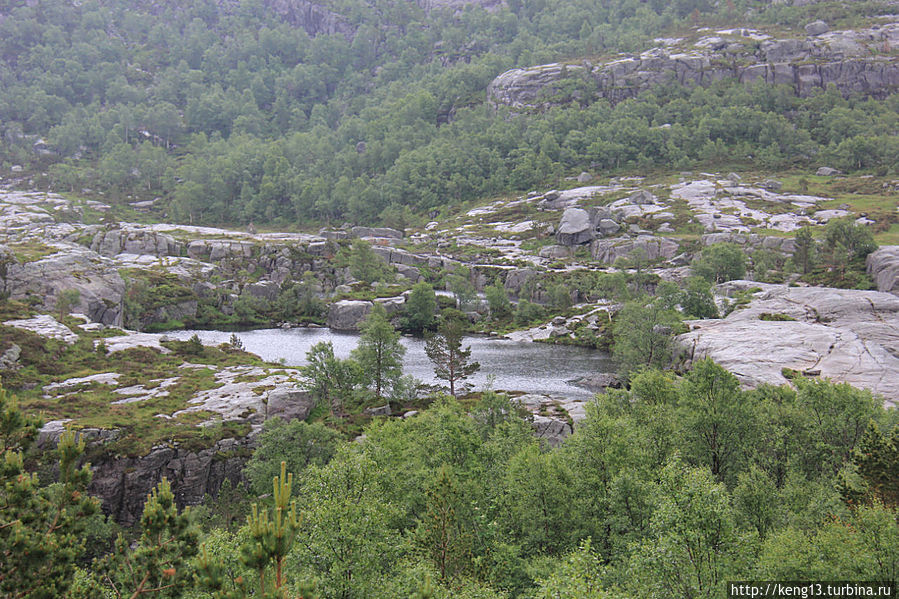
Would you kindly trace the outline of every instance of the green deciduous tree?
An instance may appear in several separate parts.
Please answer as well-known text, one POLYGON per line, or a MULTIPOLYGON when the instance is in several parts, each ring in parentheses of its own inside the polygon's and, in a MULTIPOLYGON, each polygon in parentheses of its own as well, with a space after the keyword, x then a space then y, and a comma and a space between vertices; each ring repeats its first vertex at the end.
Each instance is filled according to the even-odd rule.
POLYGON ((491 316, 495 319, 501 319, 506 318, 511 315, 512 310, 509 298, 504 286, 498 281, 492 285, 485 287, 485 293, 491 316))
POLYGON ((258 444, 244 470, 252 491, 258 495, 270 491, 272 479, 279 475, 281 461, 286 462, 288 471, 300 475, 310 465, 324 466, 332 458, 336 451, 340 437, 338 433, 320 422, 308 423, 297 420, 286 422, 277 417, 265 422, 262 433, 258 436, 258 444))
POLYGON ((739 384, 735 376, 710 359, 695 361, 692 369, 681 383, 678 394, 678 419, 682 427, 684 444, 695 464, 707 467, 720 481, 734 475, 742 458, 749 454, 749 443, 753 437, 754 425, 751 407, 739 389, 739 384))
POLYGON ((673 597, 711 598, 724 596, 724 582, 737 579, 747 569, 746 553, 750 546, 736 527, 733 513, 725 485, 716 482, 709 471, 703 468, 690 469, 675 461, 668 464, 662 472, 660 504, 652 516, 650 536, 631 557, 628 569, 630 595, 658 599, 673 597))
POLYGON ((626 303, 616 315, 613 322, 613 357, 622 375, 627 376, 633 371, 642 366, 665 367, 670 363, 672 357, 674 328, 680 323, 676 313, 666 309, 657 302, 649 302, 645 299, 626 303))
POLYGON ((743 278, 746 273, 746 258, 742 247, 732 243, 717 243, 703 249, 700 256, 692 265, 692 270, 695 275, 700 276, 715 284, 722 283, 726 281, 743 278))
POLYGON ((350 273, 357 280, 370 284, 376 281, 385 281, 392 277, 392 269, 375 253, 370 244, 360 239, 355 239, 352 243, 348 257, 349 261, 350 273))
POLYGON ((358 364, 352 360, 344 360, 337 358, 334 354, 333 344, 329 341, 316 343, 306 354, 307 365, 300 368, 305 378, 304 384, 306 389, 314 394, 318 401, 328 403, 331 413, 335 415, 341 413, 344 403, 352 394, 360 375, 358 364))
POLYGON ((407 330, 417 333, 430 330, 436 321, 437 300, 433 289, 428 283, 421 281, 413 286, 405 304, 405 314, 403 320, 403 327, 407 330))
POLYGON ((380 400, 386 387, 392 388, 402 375, 402 359, 405 353, 405 347, 400 344, 400 336, 388 319, 385 308, 376 302, 360 328, 361 334, 358 345, 351 355, 359 364, 366 384, 374 387, 376 400, 380 400))

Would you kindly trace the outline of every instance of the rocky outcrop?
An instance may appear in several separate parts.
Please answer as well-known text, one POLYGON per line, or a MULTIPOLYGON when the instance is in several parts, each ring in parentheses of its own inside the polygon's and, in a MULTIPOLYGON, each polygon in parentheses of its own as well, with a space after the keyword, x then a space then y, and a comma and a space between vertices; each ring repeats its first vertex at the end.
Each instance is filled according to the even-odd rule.
POLYGON ((122 253, 157 256, 178 256, 181 252, 182 244, 178 243, 171 235, 143 230, 124 230, 119 228, 99 231, 94 237, 91 243, 90 248, 102 256, 113 257, 122 253))
POLYGON ((7 263, 5 277, 0 271, 0 291, 5 291, 13 299, 38 298, 40 307, 52 311, 56 306, 57 297, 65 290, 76 290, 79 294, 79 301, 73 308, 77 311, 85 314, 95 322, 121 327, 123 315, 123 299, 125 284, 113 262, 83 247, 73 244, 57 244, 58 252, 31 262, 21 263, 15 262, 7 263))
POLYGON ((645 259, 651 261, 674 258, 678 251, 678 244, 671 239, 644 235, 632 239, 614 240, 596 240, 591 245, 591 254, 594 260, 607 264, 614 264, 618 259, 630 256, 635 252, 642 252, 645 259))
POLYGON ((241 439, 224 439, 205 449, 193 451, 177 447, 162 446, 154 448, 147 456, 131 458, 109 459, 104 457, 94 461, 92 481, 88 492, 101 498, 103 511, 122 525, 130 526, 139 520, 148 494, 164 477, 170 482, 179 507, 201 503, 206 494, 215 495, 226 479, 236 483, 241 480, 241 472, 255 444, 253 436, 241 439))
POLYGON ((866 261, 867 271, 877 285, 878 291, 899 295, 899 246, 883 246, 868 256, 866 261))
POLYGON ((721 31, 718 35, 703 37, 694 47, 678 49, 657 48, 636 56, 626 55, 612 61, 595 64, 589 61, 569 64, 557 63, 513 69, 498 76, 488 87, 488 98, 494 106, 504 105, 517 109, 534 108, 574 100, 587 102, 602 98, 614 103, 630 98, 653 86, 674 83, 705 86, 724 79, 732 79, 744 83, 790 84, 798 95, 806 96, 831 84, 844 94, 859 93, 883 98, 899 88, 899 63, 891 56, 870 56, 884 47, 895 47, 899 40, 899 22, 866 30, 833 32, 803 40, 775 40, 763 34, 749 35, 758 44, 745 44, 745 30, 721 31), (577 91, 568 93, 572 79, 578 81, 577 91))
POLYGON ((899 403, 899 298, 881 292, 769 285, 746 281, 735 281, 719 286, 718 291, 726 295, 738 289, 761 288, 747 308, 736 310, 724 319, 688 322, 692 331, 677 337, 689 360, 708 356, 734 373, 744 385, 752 387, 762 384, 782 385, 789 382, 783 375, 784 368, 868 389, 881 395, 890 403, 899 403), (778 315, 786 321, 760 320, 764 313, 778 315))
POLYGON ((334 330, 341 331, 357 331, 359 326, 366 317, 372 308, 372 302, 361 300, 342 300, 332 303, 330 306, 327 321, 327 326, 334 330))

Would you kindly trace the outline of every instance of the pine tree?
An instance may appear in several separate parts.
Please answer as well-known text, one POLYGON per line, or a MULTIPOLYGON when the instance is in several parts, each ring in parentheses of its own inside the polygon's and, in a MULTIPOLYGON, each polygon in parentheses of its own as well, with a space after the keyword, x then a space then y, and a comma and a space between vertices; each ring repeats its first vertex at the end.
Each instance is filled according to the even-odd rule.
POLYGON ((193 521, 193 515, 188 507, 179 513, 170 484, 164 477, 148 496, 140 522, 141 534, 136 547, 132 549, 128 540, 122 534, 117 539, 114 551, 97 565, 103 573, 103 586, 112 592, 116 598, 137 599, 141 597, 180 597, 185 590, 191 588, 193 581, 192 558, 196 555, 199 532, 193 521))
POLYGON ((85 533, 90 517, 99 511, 99 502, 85 493, 91 477, 89 466, 77 467, 78 460, 84 451, 85 444, 72 432, 66 432, 60 438, 57 449, 59 457, 59 483, 41 488, 36 474, 25 472, 23 454, 33 444, 42 423, 39 418, 24 415, 18 408, 15 400, 0 387, 0 445, 2 452, 0 459, 0 595, 10 599, 47 599, 66 596, 71 585, 77 559, 83 554, 85 533))
POLYGON ((435 374, 438 378, 448 381, 451 395, 456 396, 456 383, 472 375, 480 369, 480 364, 476 362, 470 362, 471 347, 462 349, 461 344, 463 336, 463 330, 461 322, 456 319, 447 319, 440 326, 437 333, 427 338, 426 343, 426 353, 435 366, 435 374))
MULTIPOLYGON (((244 599, 252 596, 261 599, 288 599, 287 584, 283 574, 283 563, 295 543, 300 526, 295 500, 291 500, 293 476, 286 473, 286 462, 281 462, 281 475, 273 478, 273 507, 271 515, 256 503, 252 504, 252 513, 247 518, 248 538, 241 547, 241 563, 256 571, 255 581, 251 582, 241 577, 228 581, 224 568, 210 559, 204 546, 198 562, 199 574, 197 578, 201 587, 212 592, 215 599, 244 599), (266 576, 272 570, 272 579, 266 576)), ((294 599, 315 599, 311 585, 300 584, 300 594, 294 599)))

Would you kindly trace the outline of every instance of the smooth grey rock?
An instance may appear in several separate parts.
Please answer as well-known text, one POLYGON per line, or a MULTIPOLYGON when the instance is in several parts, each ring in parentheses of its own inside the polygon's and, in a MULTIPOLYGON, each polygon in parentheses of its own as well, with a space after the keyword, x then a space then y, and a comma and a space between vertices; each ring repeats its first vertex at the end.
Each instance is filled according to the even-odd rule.
POLYGON ((816 172, 816 176, 831 176, 840 175, 843 173, 836 169, 829 167, 820 167, 816 172))
POLYGON ((817 36, 821 35, 830 31, 830 27, 824 21, 820 20, 816 20, 806 25, 805 28, 806 34, 809 36, 817 36))
POLYGON ((573 246, 591 242, 595 237, 594 228, 588 212, 584 209, 569 207, 564 212, 559 227, 556 233, 556 239, 559 244, 569 246, 573 246))
POLYGON ((114 229, 102 230, 95 234, 90 246, 92 250, 103 256, 112 257, 124 253, 143 255, 150 255, 158 257, 180 255, 182 244, 176 241, 171 235, 150 230, 127 230, 116 228, 114 229))
POLYGON ((593 180, 593 176, 589 173, 585 172, 581 172, 577 177, 577 179, 576 179, 578 183, 587 183, 593 180))
POLYGON ((0 357, 0 371, 14 371, 20 368, 18 361, 21 354, 21 348, 17 344, 13 344, 4 351, 0 357))
POLYGON ((539 415, 535 415, 532 424, 537 437, 546 441, 550 447, 555 448, 562 444, 572 433, 571 427, 567 422, 557 419, 539 415))
POLYGON ((299 389, 276 389, 269 391, 266 404, 267 418, 278 417, 287 421, 296 419, 299 420, 305 420, 309 415, 315 405, 315 399, 309 392, 299 389))
POLYGON ((596 373, 581 377, 570 382, 573 384, 586 388, 592 391, 602 391, 608 388, 621 388, 622 382, 619 376, 613 373, 596 373))
POLYGON ((543 107, 580 99, 582 91, 568 92, 562 82, 572 76, 583 78, 592 96, 614 103, 637 96, 643 90, 672 81, 685 85, 707 86, 724 79, 732 79, 747 84, 757 83, 789 85, 798 95, 806 96, 833 83, 843 95, 858 93, 884 98, 899 87, 899 66, 887 56, 871 56, 865 42, 884 39, 888 45, 898 38, 894 24, 834 33, 818 37, 827 25, 810 23, 808 40, 763 40, 757 46, 715 37, 706 48, 693 47, 674 54, 670 48, 657 48, 638 55, 620 55, 605 62, 570 64, 554 63, 510 70, 497 76, 488 87, 488 102, 494 106, 506 105, 515 110, 543 107), (719 59, 723 52, 733 59, 724 64, 719 59))
POLYGON ((241 295, 245 295, 265 300, 271 302, 277 298, 280 291, 280 286, 275 282, 267 280, 264 280, 253 283, 248 283, 242 290, 241 295))
POLYGON ((518 269, 508 272, 504 282, 504 289, 510 294, 515 296, 519 295, 522 287, 525 283, 536 275, 536 271, 532 269, 518 269))
POLYGON ((867 271, 877 285, 878 291, 899 295, 899 246, 883 246, 869 255, 866 260, 867 271))
POLYGON ((378 298, 373 301, 385 308, 386 313, 390 316, 399 313, 404 309, 406 300, 405 296, 395 296, 397 297, 378 298))
POLYGON ((82 246, 71 244, 57 244, 60 251, 35 261, 22 264, 13 262, 6 265, 5 277, 0 274, 0 291, 6 291, 12 299, 22 300, 29 296, 40 298, 40 307, 49 311, 55 309, 57 299, 62 292, 71 289, 79 292, 79 301, 72 310, 88 315, 94 322, 121 327, 122 321, 125 284, 119 273, 115 263, 82 246))
POLYGON ((735 374, 744 385, 752 387, 765 383, 779 385, 788 383, 782 374, 783 367, 802 372, 818 370, 823 377, 873 391, 893 405, 899 401, 899 297, 881 292, 808 287, 791 287, 746 281, 733 281, 718 287, 718 293, 728 295, 739 289, 762 288, 747 307, 733 312, 725 319, 688 322, 691 332, 677 337, 689 360, 710 357, 735 374), (784 314, 796 320, 775 322, 759 320, 762 313, 784 314))
POLYGON ((342 300, 331 304, 327 320, 327 326, 332 329, 339 331, 355 331, 359 330, 359 326, 364 320, 372 308, 372 303, 368 301, 358 300, 342 300))
POLYGON ((597 228, 600 234, 604 237, 608 237, 618 233, 621 227, 618 223, 611 219, 604 218, 599 220, 597 228))
POLYGON ((763 182, 762 186, 767 190, 774 192, 780 191, 782 187, 782 182, 774 179, 768 179, 763 182))
POLYGON ((591 253, 594 259, 600 262, 613 265, 617 259, 628 256, 637 249, 643 250, 648 260, 653 261, 661 259, 670 259, 676 255, 679 247, 676 241, 666 238, 647 236, 641 236, 635 239, 619 240, 598 240, 593 242, 591 246, 591 253))
POLYGON ((632 204, 639 205, 646 205, 655 203, 656 199, 654 195, 648 191, 644 190, 640 190, 630 195, 628 199, 632 204))
POLYGON ((29 319, 25 319, 11 320, 3 322, 4 325, 29 331, 38 335, 49 338, 61 340, 68 344, 71 344, 78 340, 78 335, 65 325, 59 322, 50 315, 42 314, 29 319))

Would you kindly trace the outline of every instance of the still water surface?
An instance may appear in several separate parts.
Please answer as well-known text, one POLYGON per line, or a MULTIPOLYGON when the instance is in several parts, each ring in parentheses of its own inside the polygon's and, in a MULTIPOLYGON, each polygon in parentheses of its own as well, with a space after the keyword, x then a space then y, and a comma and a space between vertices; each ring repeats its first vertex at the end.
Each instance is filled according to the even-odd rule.
MULTIPOLYGON (((481 364, 480 371, 467 380, 476 390, 483 389, 488 383, 488 376, 493 376, 493 389, 556 395, 574 399, 591 397, 592 393, 567 381, 592 373, 613 371, 613 366, 608 355, 602 352, 585 348, 503 340, 480 337, 467 337, 462 347, 471 346, 471 358, 481 364)), ((328 329, 261 329, 237 333, 247 350, 269 361, 283 360, 288 367, 306 365, 305 354, 315 344, 322 341, 332 341, 337 357, 346 358, 358 343, 358 334, 333 332, 328 329)), ((404 360, 404 372, 430 384, 442 384, 433 376, 433 366, 424 352, 424 340, 404 337, 400 340, 407 350, 404 360)), ((171 337, 185 340, 195 333, 206 343, 227 343, 232 332, 200 330, 186 330, 167 333, 171 337)))

